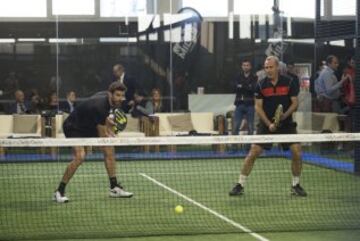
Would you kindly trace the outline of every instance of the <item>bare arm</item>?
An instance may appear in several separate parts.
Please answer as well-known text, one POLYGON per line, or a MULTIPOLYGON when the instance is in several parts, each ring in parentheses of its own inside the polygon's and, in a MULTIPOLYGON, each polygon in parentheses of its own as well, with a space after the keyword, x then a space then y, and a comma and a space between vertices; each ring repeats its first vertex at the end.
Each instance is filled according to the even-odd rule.
POLYGON ((296 96, 292 96, 291 99, 291 104, 285 113, 282 115, 281 120, 285 120, 287 118, 291 115, 292 115, 292 113, 296 111, 298 107, 298 97, 296 96))
POLYGON ((262 121, 263 121, 265 125, 269 127, 272 123, 268 118, 265 113, 263 107, 263 99, 255 99, 255 108, 256 112, 259 116, 262 121))

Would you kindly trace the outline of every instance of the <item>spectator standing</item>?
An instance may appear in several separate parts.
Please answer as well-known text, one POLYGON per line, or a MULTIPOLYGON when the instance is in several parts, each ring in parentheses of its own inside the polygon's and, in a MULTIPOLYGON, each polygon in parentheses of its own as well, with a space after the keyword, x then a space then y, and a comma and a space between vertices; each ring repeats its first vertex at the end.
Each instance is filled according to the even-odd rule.
POLYGON ((236 97, 234 103, 236 107, 234 115, 234 123, 232 133, 234 135, 238 135, 241 124, 244 118, 246 119, 247 123, 248 130, 248 134, 252 135, 254 131, 254 117, 255 111, 254 107, 255 99, 255 95, 254 97, 257 81, 257 76, 252 73, 252 66, 250 60, 243 60, 241 66, 242 71, 237 75, 234 82, 234 86, 236 94, 236 97))
POLYGON ((113 66, 113 71, 114 81, 124 84, 126 86, 125 99, 125 105, 123 105, 127 108, 123 111, 128 112, 130 108, 134 105, 134 94, 136 89, 138 89, 136 80, 126 73, 125 67, 121 64, 117 64, 113 66))
POLYGON ((340 100, 341 94, 341 90, 344 83, 349 77, 348 73, 343 75, 339 82, 334 72, 338 69, 339 63, 338 58, 333 55, 329 55, 326 60, 327 65, 321 72, 319 76, 315 81, 315 91, 317 95, 317 99, 319 110, 322 112, 330 112, 341 113, 341 104, 340 100))
POLYGON ((55 112, 58 112, 59 106, 58 96, 56 92, 52 92, 49 96, 48 101, 47 109, 55 112))

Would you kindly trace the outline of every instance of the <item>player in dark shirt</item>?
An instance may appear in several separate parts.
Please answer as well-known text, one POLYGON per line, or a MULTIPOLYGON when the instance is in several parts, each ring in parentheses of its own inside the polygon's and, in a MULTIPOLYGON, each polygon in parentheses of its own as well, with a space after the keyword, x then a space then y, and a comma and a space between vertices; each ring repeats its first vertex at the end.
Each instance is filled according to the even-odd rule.
MULTIPOLYGON (((260 118, 260 121, 257 130, 257 134, 261 135, 268 134, 296 134, 296 123, 293 122, 292 117, 292 113, 298 108, 298 100, 297 96, 299 92, 299 84, 291 79, 279 74, 279 61, 277 57, 271 56, 266 59, 265 64, 265 69, 267 77, 259 82, 256 88, 255 95, 255 109, 260 118), (272 122, 276 109, 279 104, 283 105, 284 112, 281 117, 281 125, 278 127, 272 122)), ((228 195, 233 196, 242 195, 244 191, 244 185, 247 177, 250 173, 257 157, 261 154, 263 149, 270 149, 272 145, 271 144, 252 144, 250 151, 245 160, 240 174, 239 181, 228 195)), ((300 185, 300 178, 302 166, 301 153, 301 147, 299 143, 282 144, 284 149, 290 148, 292 155, 292 171, 293 177, 291 191, 292 195, 303 196, 308 195, 300 185)))
MULTIPOLYGON (((108 137, 114 137, 115 135, 113 130, 114 124, 115 124, 110 115, 113 109, 120 107, 123 100, 126 89, 124 85, 118 82, 114 82, 109 87, 107 95, 99 95, 86 101, 75 107, 75 109, 64 122, 63 126, 64 134, 68 138, 108 137)), ((73 147, 73 160, 67 167, 62 179, 53 197, 54 201, 61 203, 69 202, 69 200, 65 195, 65 188, 79 166, 81 165, 85 158, 85 152, 84 147, 73 147)), ((102 147, 106 169, 110 180, 110 197, 132 197, 133 194, 125 191, 121 185, 117 182, 116 173, 115 151, 113 146, 111 147, 102 147)))

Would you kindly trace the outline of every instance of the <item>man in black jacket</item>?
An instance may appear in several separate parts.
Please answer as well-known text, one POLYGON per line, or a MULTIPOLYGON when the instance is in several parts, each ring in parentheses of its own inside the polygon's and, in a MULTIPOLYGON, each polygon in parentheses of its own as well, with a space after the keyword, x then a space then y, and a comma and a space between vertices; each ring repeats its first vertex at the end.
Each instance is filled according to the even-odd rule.
POLYGON ((257 78, 255 74, 251 72, 252 68, 252 64, 248 59, 244 59, 241 66, 242 70, 238 76, 235 79, 234 88, 235 86, 236 97, 234 103, 236 107, 234 115, 234 123, 232 131, 232 135, 238 135, 241 124, 244 118, 246 118, 248 130, 248 134, 253 134, 254 128, 254 112, 255 114, 254 105, 254 95, 257 82, 257 78))

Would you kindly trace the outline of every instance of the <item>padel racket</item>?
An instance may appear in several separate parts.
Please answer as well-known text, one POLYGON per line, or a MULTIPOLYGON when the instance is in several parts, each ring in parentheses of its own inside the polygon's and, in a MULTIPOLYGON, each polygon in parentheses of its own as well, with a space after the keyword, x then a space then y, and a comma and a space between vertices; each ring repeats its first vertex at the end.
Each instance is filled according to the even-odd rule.
POLYGON ((273 119, 273 122, 277 128, 280 126, 281 117, 283 113, 283 106, 280 104, 279 104, 276 109, 273 119))

